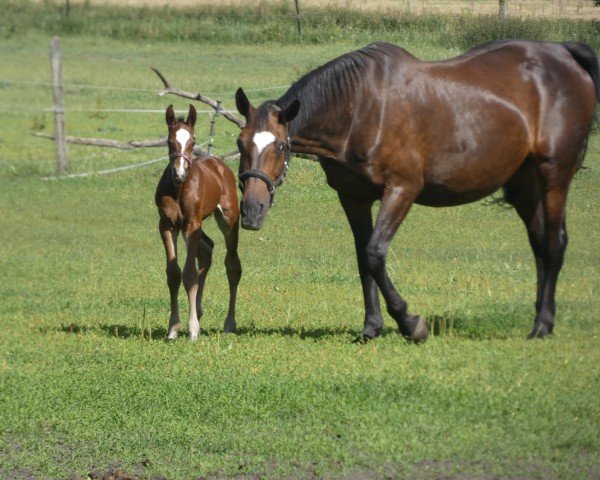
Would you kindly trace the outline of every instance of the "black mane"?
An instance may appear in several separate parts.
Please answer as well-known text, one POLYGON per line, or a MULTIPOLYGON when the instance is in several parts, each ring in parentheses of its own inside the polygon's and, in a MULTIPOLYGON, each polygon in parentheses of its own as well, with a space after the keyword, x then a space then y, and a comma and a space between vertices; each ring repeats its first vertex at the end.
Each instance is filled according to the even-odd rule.
POLYGON ((282 109, 286 108, 296 99, 300 100, 301 105, 298 115, 288 127, 292 135, 309 122, 311 118, 323 111, 333 110, 340 105, 346 105, 360 94, 365 84, 365 78, 370 63, 379 61, 382 53, 386 54, 381 47, 387 44, 372 44, 361 49, 343 55, 307 73, 291 86, 285 94, 277 100, 271 103, 282 109))

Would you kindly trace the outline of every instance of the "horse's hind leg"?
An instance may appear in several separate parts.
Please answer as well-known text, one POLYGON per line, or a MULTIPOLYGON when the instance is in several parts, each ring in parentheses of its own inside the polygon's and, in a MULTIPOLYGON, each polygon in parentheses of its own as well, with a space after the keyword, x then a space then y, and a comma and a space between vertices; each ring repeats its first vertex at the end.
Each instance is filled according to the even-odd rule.
POLYGON ((512 204, 526 227, 530 244, 535 258, 537 276, 536 315, 540 312, 544 287, 546 280, 546 264, 544 251, 545 237, 544 195, 541 178, 534 164, 529 158, 507 183, 504 188, 505 198, 508 203, 512 204))
POLYGON ((238 219, 239 216, 236 207, 232 210, 221 211, 220 209, 215 211, 215 218, 221 231, 224 236, 226 247, 226 251, 225 264, 229 286, 229 304, 227 316, 224 323, 224 333, 234 333, 236 330, 236 325, 235 314, 237 291, 242 272, 241 263, 238 254, 239 222, 238 219))
POLYGON ((543 283, 538 287, 538 300, 536 304, 536 316, 533 329, 527 338, 543 337, 552 332, 554 325, 554 317, 556 312, 555 293, 559 273, 562 266, 568 241, 565 216, 565 209, 568 189, 568 185, 564 186, 553 186, 546 189, 544 196, 544 236, 542 244, 543 283))
POLYGON ((557 280, 562 266, 568 241, 565 216, 566 201, 570 182, 577 168, 577 151, 573 149, 572 155, 554 156, 552 160, 547 156, 529 159, 505 186, 506 199, 514 206, 527 228, 530 243, 536 260, 537 278, 536 315, 533 329, 527 338, 541 338, 553 332, 556 309, 555 295, 557 280))
POLYGON ((179 230, 171 227, 164 219, 159 220, 159 229, 165 250, 166 256, 166 268, 167 282, 170 294, 170 312, 169 325, 167 335, 167 339, 175 339, 181 326, 178 307, 178 294, 181 283, 181 270, 177 261, 177 239, 179 230))

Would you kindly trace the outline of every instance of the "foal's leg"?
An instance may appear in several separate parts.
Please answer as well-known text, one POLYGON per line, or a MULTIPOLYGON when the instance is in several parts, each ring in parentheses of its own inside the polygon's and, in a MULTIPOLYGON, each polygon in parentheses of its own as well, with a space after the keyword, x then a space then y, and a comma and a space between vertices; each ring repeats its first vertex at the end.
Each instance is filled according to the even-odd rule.
POLYGON ((181 270, 177 261, 177 238, 180 230, 171 227, 166 221, 161 219, 159 222, 159 229, 165 250, 166 256, 166 268, 167 282, 170 294, 170 311, 169 326, 167 334, 167 339, 175 339, 181 326, 179 315, 178 302, 178 293, 181 282, 181 270))
POLYGON ((191 340, 196 340, 199 334, 200 328, 197 312, 197 306, 196 302, 199 284, 199 273, 196 264, 196 257, 200 254, 203 242, 203 233, 200 227, 196 229, 191 229, 191 233, 186 234, 186 245, 187 249, 186 260, 183 271, 183 282, 188 295, 189 311, 189 323, 188 321, 189 335, 191 340))
POLYGON ((237 290, 241 277, 242 272, 241 263, 237 252, 239 233, 239 228, 238 213, 236 209, 233 211, 216 209, 215 214, 215 218, 221 231, 224 236, 226 247, 226 251, 225 264, 229 286, 229 304, 227 316, 224 323, 224 333, 234 333, 236 329, 235 313, 237 290))
POLYGON ((384 194, 374 230, 368 244, 366 252, 368 269, 380 288, 386 302, 388 313, 397 321, 401 334, 415 341, 424 341, 428 335, 428 329, 425 323, 420 317, 407 313, 407 304, 397 291, 386 273, 386 260, 388 249, 394 234, 410 209, 417 195, 408 187, 397 186, 387 188, 384 194))
POLYGON ((360 277, 362 286, 365 310, 364 326, 360 337, 355 340, 370 339, 379 336, 383 328, 383 319, 380 305, 377 285, 368 268, 367 261, 367 246, 373 232, 372 213, 372 202, 359 202, 338 192, 339 199, 344 210, 353 233, 360 277))
POLYGON ((198 267, 199 271, 198 276, 198 289, 196 297, 196 311, 199 320, 203 314, 202 305, 203 291, 207 275, 212 263, 212 255, 214 247, 214 242, 203 231, 202 238, 197 254, 198 267))

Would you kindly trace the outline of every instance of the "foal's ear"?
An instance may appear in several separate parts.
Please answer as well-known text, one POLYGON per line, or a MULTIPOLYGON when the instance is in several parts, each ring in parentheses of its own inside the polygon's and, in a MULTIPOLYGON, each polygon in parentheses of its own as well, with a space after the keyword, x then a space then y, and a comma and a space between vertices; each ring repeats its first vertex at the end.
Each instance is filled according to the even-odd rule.
POLYGON ((196 116, 196 111, 195 107, 191 104, 190 103, 189 108, 188 116, 185 123, 190 127, 193 128, 196 122, 197 114, 196 116))
POLYGON ((284 110, 279 111, 278 116, 278 120, 280 124, 285 125, 289 121, 293 120, 297 115, 299 111, 300 107, 300 100, 296 99, 284 110))
POLYGON ((241 87, 236 91, 235 100, 236 98, 236 105, 239 113, 247 119, 255 110, 255 109, 251 104, 245 93, 241 87))
POLYGON ((176 123, 176 121, 175 114, 173 109, 173 105, 172 104, 167 107, 166 112, 166 121, 167 125, 172 126, 176 123))

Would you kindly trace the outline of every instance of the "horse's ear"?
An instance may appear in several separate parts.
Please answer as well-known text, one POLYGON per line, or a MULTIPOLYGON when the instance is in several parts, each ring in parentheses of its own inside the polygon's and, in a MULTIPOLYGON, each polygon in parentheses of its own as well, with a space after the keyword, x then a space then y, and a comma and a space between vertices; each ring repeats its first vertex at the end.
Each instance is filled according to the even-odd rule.
POLYGON ((254 112, 255 108, 251 104, 245 93, 241 87, 236 91, 235 100, 236 98, 236 105, 239 113, 248 119, 250 115, 254 112))
POLYGON ((189 106, 189 111, 188 116, 185 123, 190 127, 193 128, 196 122, 196 120, 197 116, 195 107, 191 104, 189 106))
POLYGON ((296 99, 284 110, 279 111, 278 115, 278 119, 279 123, 285 125, 285 123, 290 121, 294 119, 297 115, 299 111, 300 107, 300 100, 296 99))
POLYGON ((166 121, 167 125, 172 126, 176 123, 175 113, 173 109, 173 105, 172 104, 167 107, 166 112, 166 121))

